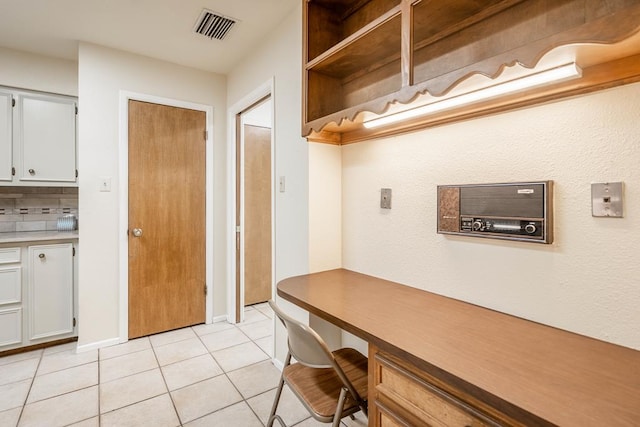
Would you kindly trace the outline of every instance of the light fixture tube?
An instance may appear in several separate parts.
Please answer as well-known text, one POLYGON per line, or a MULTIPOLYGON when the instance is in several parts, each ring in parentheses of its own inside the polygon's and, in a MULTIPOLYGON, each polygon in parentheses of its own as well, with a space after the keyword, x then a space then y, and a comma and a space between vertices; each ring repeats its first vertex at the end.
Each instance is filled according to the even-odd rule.
POLYGON ((464 105, 467 105, 527 89, 581 77, 583 71, 573 62, 548 69, 466 93, 411 109, 369 120, 363 122, 364 128, 374 128, 441 111, 464 105))

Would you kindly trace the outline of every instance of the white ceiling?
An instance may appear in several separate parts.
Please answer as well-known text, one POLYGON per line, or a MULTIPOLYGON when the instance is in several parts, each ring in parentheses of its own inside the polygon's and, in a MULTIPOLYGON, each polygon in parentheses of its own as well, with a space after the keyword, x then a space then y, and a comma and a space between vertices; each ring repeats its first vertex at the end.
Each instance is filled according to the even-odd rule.
POLYGON ((228 73, 238 61, 251 52, 295 7, 300 0, 0 0, 0 46, 13 49, 73 60, 77 60, 78 41, 84 41, 156 58, 196 68, 223 74, 228 73), (213 40, 192 31, 203 7, 239 21, 232 29, 223 41, 213 40))

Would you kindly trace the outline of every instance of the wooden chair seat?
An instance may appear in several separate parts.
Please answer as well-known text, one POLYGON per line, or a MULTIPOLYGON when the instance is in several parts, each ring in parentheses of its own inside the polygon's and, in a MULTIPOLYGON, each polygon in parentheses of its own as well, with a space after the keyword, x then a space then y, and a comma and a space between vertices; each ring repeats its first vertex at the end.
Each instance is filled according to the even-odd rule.
MULTIPOLYGON (((336 406, 343 384, 333 368, 324 368, 320 369, 308 367, 299 363, 294 363, 284 368, 283 373, 284 378, 289 387, 309 405, 314 412, 323 417, 333 417, 336 412, 336 406)), ((368 373, 368 359, 357 351, 350 348, 344 348, 332 352, 336 360, 360 396, 367 396, 368 373)), ((347 414, 359 410, 358 403, 348 396, 343 407, 343 413, 347 414)))

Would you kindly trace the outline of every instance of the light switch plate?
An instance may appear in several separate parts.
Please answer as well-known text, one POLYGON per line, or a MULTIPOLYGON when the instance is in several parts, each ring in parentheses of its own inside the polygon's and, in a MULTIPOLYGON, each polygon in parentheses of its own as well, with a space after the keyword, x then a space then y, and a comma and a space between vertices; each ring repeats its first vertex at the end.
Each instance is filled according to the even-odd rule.
POLYGON ((385 209, 391 209, 392 190, 389 188, 382 188, 381 191, 380 208, 385 209))
POLYGON ((592 202, 592 217, 608 217, 619 218, 623 217, 623 182, 612 182, 610 183, 595 183, 591 184, 592 202))
POLYGON ((100 180, 100 184, 99 191, 102 192, 110 192, 111 190, 111 177, 101 177, 100 180))

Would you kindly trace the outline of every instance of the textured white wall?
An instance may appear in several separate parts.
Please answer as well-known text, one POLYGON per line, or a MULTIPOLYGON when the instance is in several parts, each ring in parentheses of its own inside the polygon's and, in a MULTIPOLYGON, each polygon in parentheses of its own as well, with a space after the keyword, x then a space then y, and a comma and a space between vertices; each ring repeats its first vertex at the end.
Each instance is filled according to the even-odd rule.
POLYGON ((226 77, 132 54, 81 42, 79 50, 79 101, 80 105, 79 126, 79 210, 83 221, 79 230, 83 253, 79 274, 80 346, 88 346, 119 337, 119 331, 119 190, 119 99, 121 90, 214 106, 214 148, 214 282, 213 286, 214 316, 226 314, 226 249, 224 240, 226 187, 226 121, 226 77), (99 192, 99 179, 104 176, 112 176, 112 192, 99 192))
POLYGON ((640 233, 640 83, 550 104, 435 128, 392 138, 361 143, 343 147, 343 264, 346 268, 392 280, 596 338, 640 349, 640 233), (436 234, 436 186, 440 184, 484 183, 541 180, 555 181, 555 242, 551 245, 498 241, 436 234), (609 181, 625 181, 625 219, 592 218, 590 203, 590 183, 609 181), (378 208, 381 187, 393 188, 393 209, 387 212, 378 208))
POLYGON ((76 62, 18 51, 0 47, 0 85, 74 96, 78 95, 78 66, 76 62))
MULTIPOLYGON (((309 268, 309 214, 308 210, 309 190, 308 163, 308 143, 300 136, 301 98, 301 75, 300 71, 302 34, 301 25, 301 2, 278 27, 275 32, 270 35, 228 75, 228 106, 234 105, 265 82, 273 78, 274 82, 274 107, 275 177, 286 176, 286 190, 283 194, 276 190, 275 196, 275 274, 276 282, 288 277, 307 273, 309 268)), ((277 326, 276 333, 276 357, 283 361, 286 351, 286 341, 284 331, 277 326)), ((306 314, 288 304, 289 310, 301 318, 306 314)))

